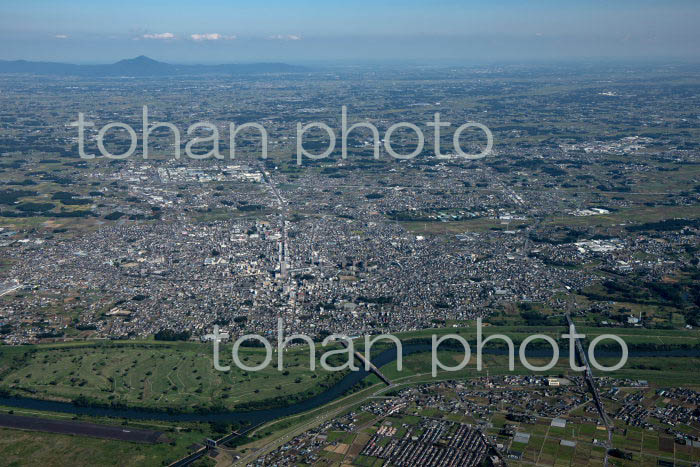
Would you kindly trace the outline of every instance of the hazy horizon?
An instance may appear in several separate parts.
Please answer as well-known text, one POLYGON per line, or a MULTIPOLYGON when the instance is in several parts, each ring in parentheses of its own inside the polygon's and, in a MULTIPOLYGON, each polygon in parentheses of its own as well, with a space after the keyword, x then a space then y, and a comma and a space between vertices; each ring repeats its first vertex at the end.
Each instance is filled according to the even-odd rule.
POLYGON ((296 60, 268 59, 263 58, 257 59, 238 60, 234 58, 208 61, 192 59, 168 60, 157 56, 141 55, 135 55, 106 60, 62 60, 58 58, 32 59, 24 57, 10 58, 0 57, 0 62, 24 61, 38 63, 51 63, 73 65, 111 65, 121 61, 129 61, 144 57, 164 64, 189 66, 200 65, 222 65, 278 63, 314 68, 359 67, 383 65, 389 67, 471 67, 494 66, 589 66, 618 64, 622 66, 667 65, 692 66, 700 65, 700 58, 686 57, 671 58, 662 57, 581 57, 573 59, 564 57, 544 59, 479 59, 432 59, 428 58, 416 59, 393 59, 389 58, 375 59, 350 59, 338 60, 309 58, 296 60))
POLYGON ((292 4, 277 1, 259 5, 212 0, 193 6, 181 1, 143 3, 127 0, 115 5, 94 4, 83 0, 55 6, 39 0, 31 0, 18 5, 8 2, 0 5, 0 43, 3 49, 0 59, 8 60, 19 59, 76 63, 107 63, 141 55, 171 63, 212 63, 278 61, 298 63, 309 62, 367 62, 388 60, 426 62, 537 60, 645 59, 698 60, 700 4, 690 1, 623 0, 614 3, 599 1, 572 1, 564 5, 547 0, 530 6, 513 0, 496 2, 447 0, 426 4, 415 1, 373 3, 364 1, 349 6, 336 2, 303 1, 292 4))

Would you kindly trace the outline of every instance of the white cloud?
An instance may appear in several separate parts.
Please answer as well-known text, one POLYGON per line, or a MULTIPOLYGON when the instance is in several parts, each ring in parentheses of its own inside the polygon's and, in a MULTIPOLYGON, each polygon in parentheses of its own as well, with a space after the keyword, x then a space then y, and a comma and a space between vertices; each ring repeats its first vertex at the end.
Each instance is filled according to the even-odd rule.
POLYGON ((233 35, 222 35, 218 33, 207 33, 205 34, 191 34, 191 39, 195 41, 206 41, 227 40, 235 40, 237 36, 233 35))
POLYGON ((56 39, 66 39, 70 36, 63 34, 58 34, 54 36, 56 39))
POLYGON ((169 32, 164 32, 166 33, 159 33, 145 34, 141 37, 144 39, 154 39, 163 40, 174 39, 175 35, 174 34, 169 32))
POLYGON ((282 40, 293 41, 297 41, 302 39, 301 35, 292 35, 294 34, 284 35, 279 34, 277 35, 273 35, 268 37, 269 40, 282 40))

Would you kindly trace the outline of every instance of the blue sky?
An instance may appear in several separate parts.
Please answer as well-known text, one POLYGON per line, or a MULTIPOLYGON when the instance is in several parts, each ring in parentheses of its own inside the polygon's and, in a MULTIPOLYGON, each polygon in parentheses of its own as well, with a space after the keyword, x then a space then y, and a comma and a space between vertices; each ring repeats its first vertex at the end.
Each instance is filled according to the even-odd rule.
POLYGON ((195 63, 269 61, 303 62, 324 61, 447 61, 454 62, 596 58, 643 58, 700 59, 700 0, 521 0, 353 1, 241 1, 205 0, 201 2, 129 0, 115 2, 43 0, 3 0, 0 4, 0 58, 102 63, 143 54, 168 62, 195 63))

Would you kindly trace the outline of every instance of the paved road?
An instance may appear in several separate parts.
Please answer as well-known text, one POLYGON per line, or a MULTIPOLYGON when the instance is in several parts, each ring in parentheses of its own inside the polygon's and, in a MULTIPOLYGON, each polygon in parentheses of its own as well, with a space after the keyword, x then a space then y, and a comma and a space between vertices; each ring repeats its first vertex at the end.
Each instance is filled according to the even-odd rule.
POLYGON ((362 403, 370 398, 388 390, 391 386, 385 386, 377 389, 359 400, 354 400, 353 396, 357 396, 354 394, 345 397, 351 399, 350 402, 339 407, 329 411, 325 411, 308 422, 300 426, 283 436, 275 439, 238 460, 232 465, 237 466, 242 466, 260 457, 265 455, 283 445, 297 436, 324 422, 333 418, 354 406, 362 403))

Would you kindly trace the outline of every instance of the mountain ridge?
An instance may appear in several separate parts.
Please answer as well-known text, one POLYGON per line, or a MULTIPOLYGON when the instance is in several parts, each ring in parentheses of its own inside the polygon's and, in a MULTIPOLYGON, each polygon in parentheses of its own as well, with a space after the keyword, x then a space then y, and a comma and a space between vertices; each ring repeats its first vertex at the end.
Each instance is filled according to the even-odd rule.
POLYGON ((0 73, 24 73, 46 75, 106 76, 161 76, 223 74, 287 73, 307 71, 305 67, 276 62, 206 65, 179 65, 158 61, 144 55, 132 58, 123 59, 111 64, 95 65, 81 65, 57 62, 18 60, 0 60, 0 73))

